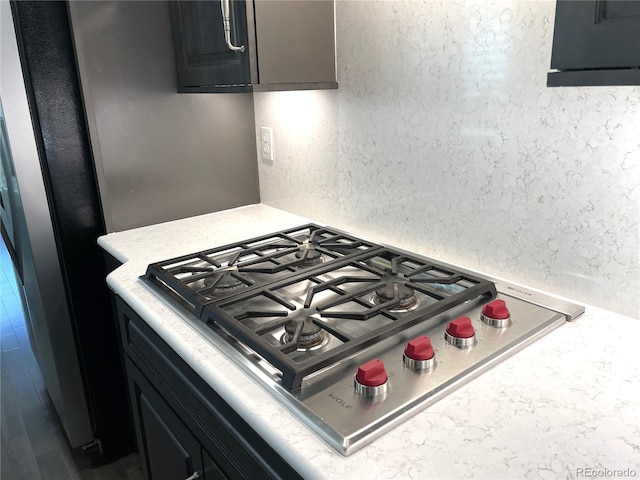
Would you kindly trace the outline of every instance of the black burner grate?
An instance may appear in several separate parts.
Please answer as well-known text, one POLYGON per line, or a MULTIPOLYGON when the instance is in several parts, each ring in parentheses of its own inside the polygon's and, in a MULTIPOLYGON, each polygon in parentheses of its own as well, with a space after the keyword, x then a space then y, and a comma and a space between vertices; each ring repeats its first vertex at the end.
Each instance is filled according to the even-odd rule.
POLYGON ((380 247, 354 257, 346 257, 242 294, 212 302, 204 309, 202 320, 217 324, 282 372, 282 385, 289 390, 299 390, 304 377, 408 328, 464 303, 482 296, 492 297, 496 295, 495 285, 491 282, 460 272, 453 271, 423 259, 380 247), (316 349, 301 347, 300 341, 310 342, 302 333, 305 324, 312 324, 320 328, 333 342, 326 345, 319 344, 316 349), (297 322, 294 334, 282 337, 279 333, 291 321, 297 322))
POLYGON ((301 388, 303 378, 414 325, 428 320, 470 300, 496 296, 495 285, 491 282, 442 266, 430 260, 373 244, 330 228, 309 224, 269 235, 152 264, 147 267, 146 278, 163 291, 169 299, 186 307, 205 323, 218 325, 282 373, 282 385, 290 391, 301 388))
POLYGON ((311 224, 221 247, 150 264, 144 276, 159 286, 175 300, 199 316, 204 306, 217 299, 243 292, 255 286, 263 285, 338 258, 361 253, 378 246, 326 227, 311 224))

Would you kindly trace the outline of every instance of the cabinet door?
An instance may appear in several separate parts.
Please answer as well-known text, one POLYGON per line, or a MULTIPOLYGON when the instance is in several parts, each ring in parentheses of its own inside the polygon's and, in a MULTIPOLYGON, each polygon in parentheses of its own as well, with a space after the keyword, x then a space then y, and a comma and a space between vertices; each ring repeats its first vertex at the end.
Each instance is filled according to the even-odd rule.
POLYGON ((178 77, 178 91, 188 91, 189 88, 207 86, 230 86, 247 85, 251 83, 246 5, 244 1, 230 0, 232 43, 237 46, 245 45, 245 52, 234 52, 228 48, 225 40, 220 1, 186 1, 170 2, 172 25, 178 77))
POLYGON ((198 457, 194 458, 194 454, 199 455, 197 445, 193 445, 192 438, 181 436, 166 423, 167 416, 163 419, 145 395, 141 393, 138 399, 138 404, 146 447, 146 455, 148 460, 149 474, 150 479, 156 480, 167 479, 185 479, 192 475, 198 466, 198 457))
POLYGON ((561 70, 611 69, 640 67, 640 0, 618 1, 594 0, 589 1, 559 0, 557 1, 551 68, 561 70))
POLYGON ((146 380, 140 371, 126 358, 125 360, 129 383, 138 440, 138 445, 143 462, 143 467, 148 480, 164 480, 187 479, 197 472, 199 477, 203 477, 202 449, 199 443, 155 390, 146 380))

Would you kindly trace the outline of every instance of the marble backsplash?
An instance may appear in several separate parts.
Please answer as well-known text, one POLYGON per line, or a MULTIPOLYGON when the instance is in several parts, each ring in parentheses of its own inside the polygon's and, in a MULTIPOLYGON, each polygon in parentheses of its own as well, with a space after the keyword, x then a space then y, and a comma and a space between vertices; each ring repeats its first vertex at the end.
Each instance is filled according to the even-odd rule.
POLYGON ((339 91, 255 93, 256 127, 273 126, 275 162, 259 161, 261 202, 392 244, 553 293, 640 318, 640 87, 546 88, 546 76, 550 61, 555 5, 553 1, 336 1, 339 91))

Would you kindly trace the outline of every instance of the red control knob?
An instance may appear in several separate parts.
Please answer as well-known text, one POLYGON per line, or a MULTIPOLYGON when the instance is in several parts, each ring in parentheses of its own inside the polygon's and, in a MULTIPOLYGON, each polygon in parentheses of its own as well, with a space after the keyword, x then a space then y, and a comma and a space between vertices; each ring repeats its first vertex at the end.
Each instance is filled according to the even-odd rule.
POLYGON ((494 300, 484 306, 482 310, 482 314, 489 318, 496 319, 505 319, 509 318, 510 314, 509 309, 508 309, 504 300, 494 300))
POLYGON ((423 335, 413 339, 405 345, 403 360, 405 366, 417 372, 429 371, 435 367, 435 357, 434 350, 429 337, 423 335))
POLYGON ((482 310, 481 319, 487 325, 497 328, 502 328, 510 326, 510 313, 504 300, 497 299, 485 305, 482 310))
POLYGON ((405 347, 404 354, 410 359, 418 361, 430 360, 434 355, 434 350, 429 337, 425 336, 420 336, 408 342, 405 347))
POLYGON ((446 333, 453 337, 460 338, 469 338, 474 336, 475 332, 470 317, 462 316, 450 322, 449 323, 446 329, 446 333))
POLYGON ((383 362, 379 359, 374 359, 359 366, 355 378, 357 383, 366 387, 376 387, 384 384, 387 380, 387 373, 383 362))
POLYGON ((450 344, 458 348, 464 349, 473 346, 476 341, 474 329, 470 317, 462 316, 452 321, 447 325, 444 336, 445 340, 450 344))

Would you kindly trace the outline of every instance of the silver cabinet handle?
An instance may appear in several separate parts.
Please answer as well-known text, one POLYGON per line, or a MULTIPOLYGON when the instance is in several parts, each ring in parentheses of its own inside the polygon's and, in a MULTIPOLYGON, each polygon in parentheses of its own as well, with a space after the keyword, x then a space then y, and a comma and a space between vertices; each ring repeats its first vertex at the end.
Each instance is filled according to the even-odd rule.
POLYGON ((196 471, 191 475, 184 480, 195 480, 200 478, 200 476, 198 472, 196 471))
POLYGON ((223 19, 223 25, 226 43, 229 49, 233 51, 237 51, 244 52, 245 50, 244 45, 238 47, 232 44, 231 39, 231 30, 230 11, 230 7, 229 0, 221 0, 221 7, 223 19))

